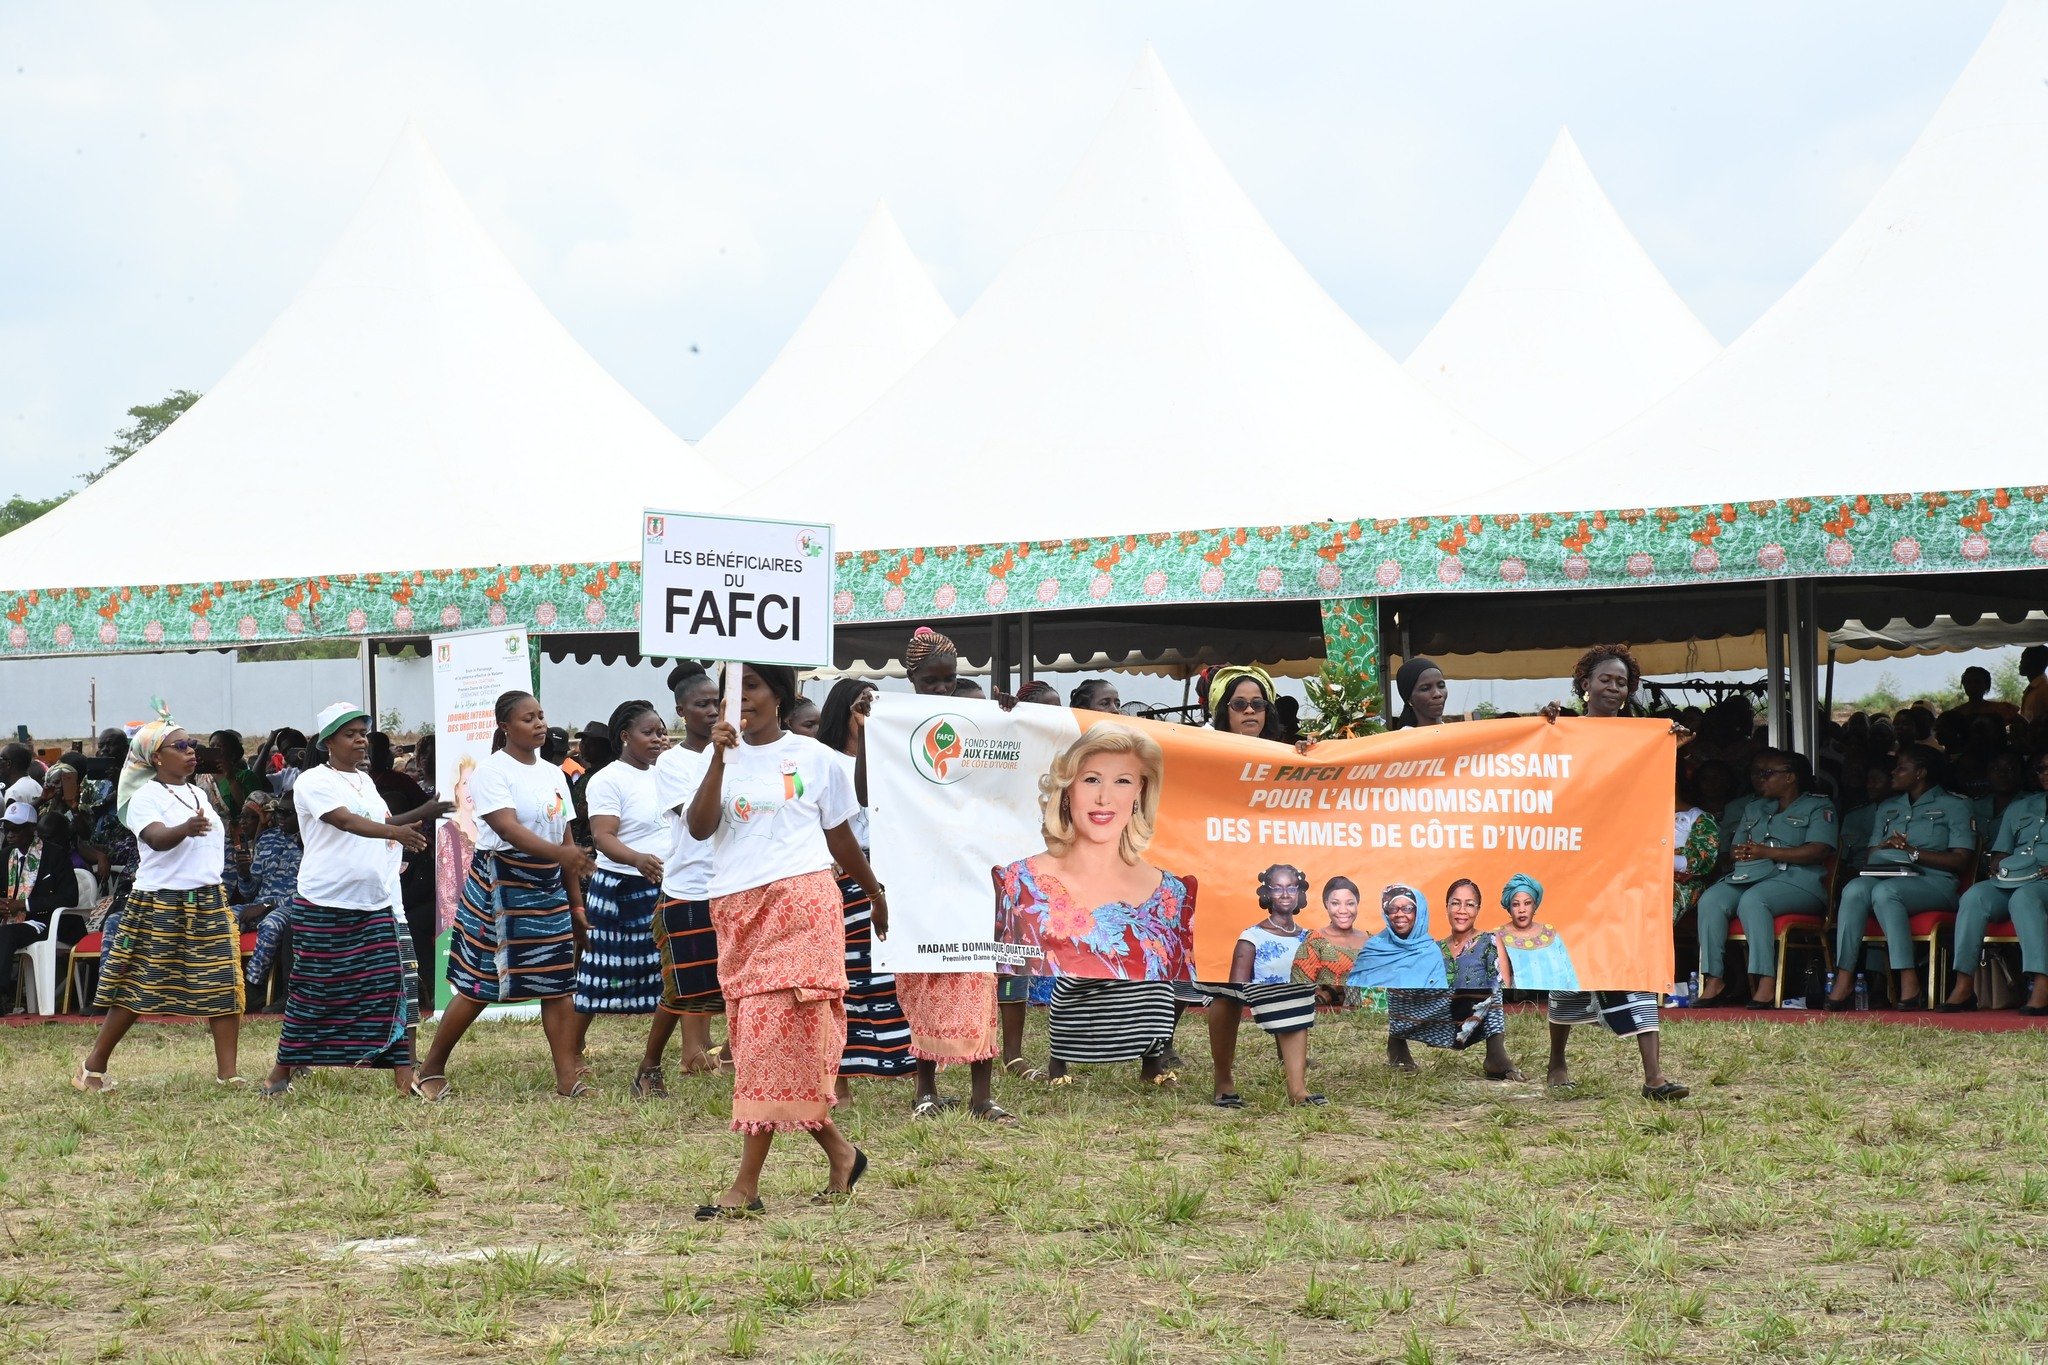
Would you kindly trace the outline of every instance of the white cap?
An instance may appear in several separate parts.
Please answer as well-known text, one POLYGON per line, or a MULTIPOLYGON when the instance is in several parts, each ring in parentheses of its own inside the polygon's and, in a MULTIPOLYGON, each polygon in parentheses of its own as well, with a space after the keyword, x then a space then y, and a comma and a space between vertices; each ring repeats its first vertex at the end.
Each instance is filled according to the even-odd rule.
POLYGON ((37 822, 37 812, 32 804, 22 801, 17 801, 8 804, 0 818, 6 823, 32 825, 37 822))

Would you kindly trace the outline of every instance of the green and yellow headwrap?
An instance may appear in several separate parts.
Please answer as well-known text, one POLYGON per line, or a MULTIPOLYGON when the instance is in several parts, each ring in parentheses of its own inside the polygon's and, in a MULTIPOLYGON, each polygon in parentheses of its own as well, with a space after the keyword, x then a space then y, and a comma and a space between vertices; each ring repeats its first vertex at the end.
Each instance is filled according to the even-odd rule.
POLYGON ((1213 715, 1225 704, 1236 684, 1248 678, 1257 682, 1269 704, 1275 700, 1276 689, 1271 677, 1264 669, 1257 666, 1233 666, 1218 669, 1210 681, 1208 696, 1208 709, 1213 715))

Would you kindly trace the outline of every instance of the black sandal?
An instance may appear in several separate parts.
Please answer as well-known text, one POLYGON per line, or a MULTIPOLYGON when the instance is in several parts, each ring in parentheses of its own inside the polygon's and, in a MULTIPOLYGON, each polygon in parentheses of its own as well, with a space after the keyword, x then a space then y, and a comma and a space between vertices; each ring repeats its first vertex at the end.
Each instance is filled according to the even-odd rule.
POLYGON ((1210 1102, 1212 1106, 1224 1109, 1239 1110, 1245 1108, 1243 1100, 1237 1092, 1227 1092, 1214 1096, 1210 1102))
POLYGON ((863 1151, 855 1146, 855 1160, 848 1177, 845 1191, 835 1191, 828 1188, 820 1191, 813 1195, 810 1202, 814 1204, 827 1204, 843 1202, 851 1199, 858 1183, 868 1168, 868 1160, 863 1151))
POLYGON ((1689 1095, 1689 1087, 1679 1082, 1667 1080, 1655 1086, 1644 1084, 1641 1092, 1644 1098, 1660 1102, 1671 1102, 1684 1099, 1689 1095))
POLYGON ((697 1206, 694 1216, 697 1221, 738 1221, 763 1214, 766 1208, 758 1196, 744 1206, 735 1206, 713 1203, 697 1206))

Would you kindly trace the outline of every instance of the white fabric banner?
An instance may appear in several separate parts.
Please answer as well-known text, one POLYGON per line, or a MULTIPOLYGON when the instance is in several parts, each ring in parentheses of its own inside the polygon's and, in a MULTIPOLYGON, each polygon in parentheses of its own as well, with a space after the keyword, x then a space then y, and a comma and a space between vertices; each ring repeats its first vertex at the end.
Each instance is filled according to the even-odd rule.
POLYGON ((1038 816, 1039 778, 1081 731, 1071 712, 1062 706, 1022 705, 1007 713, 991 701, 877 693, 867 728, 867 771, 873 866, 889 890, 890 933, 873 947, 876 970, 890 972, 989 971, 1008 958, 994 941, 995 905, 992 871, 1044 848, 1038 816))

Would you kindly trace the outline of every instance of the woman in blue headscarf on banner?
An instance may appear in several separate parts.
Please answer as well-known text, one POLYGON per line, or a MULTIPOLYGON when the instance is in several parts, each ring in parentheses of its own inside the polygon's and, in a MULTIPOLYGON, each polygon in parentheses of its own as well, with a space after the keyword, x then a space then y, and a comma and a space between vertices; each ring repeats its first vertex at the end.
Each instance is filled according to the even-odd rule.
POLYGON ((1509 914, 1510 923, 1498 933, 1501 944, 1507 949, 1515 989, 1574 992, 1580 989, 1575 968, 1562 937, 1555 927, 1535 919, 1544 894, 1542 885, 1526 873, 1515 873, 1501 892, 1501 905, 1509 914))
POLYGON ((1358 951, 1348 984, 1359 989, 1378 987, 1394 989, 1446 990, 1447 982, 1442 955, 1431 934, 1426 897, 1414 887, 1398 884, 1386 886, 1381 896, 1381 909, 1385 927, 1366 940, 1358 951))

